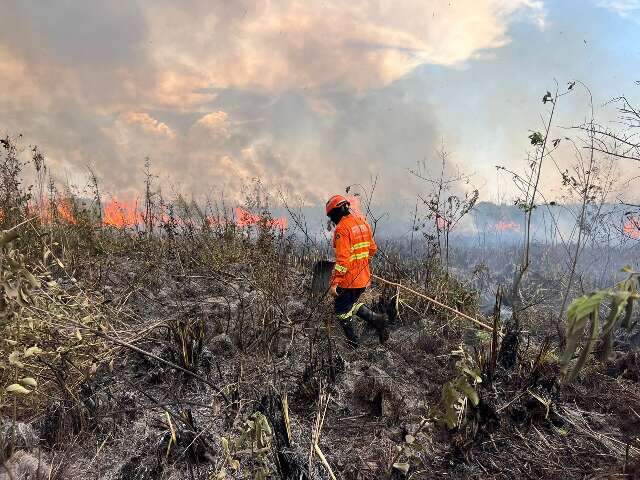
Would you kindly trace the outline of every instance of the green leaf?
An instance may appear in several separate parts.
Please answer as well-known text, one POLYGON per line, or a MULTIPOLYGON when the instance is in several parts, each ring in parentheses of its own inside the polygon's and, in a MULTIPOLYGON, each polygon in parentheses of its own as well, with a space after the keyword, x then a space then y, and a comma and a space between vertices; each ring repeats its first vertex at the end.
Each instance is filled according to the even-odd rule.
POLYGON ((482 383, 482 378, 479 371, 465 367, 463 367, 462 370, 463 372, 468 374, 472 379, 478 383, 482 383))
POLYGON ((458 383, 458 387, 463 394, 471 401, 474 406, 477 406, 479 402, 479 397, 477 393, 473 387, 464 379, 458 383))
POLYGON ((622 324, 628 331, 630 329, 632 325, 631 323, 631 319, 633 307, 633 303, 634 299, 630 298, 627 303, 625 307, 625 313, 622 324))
POLYGON ((229 444, 228 440, 224 437, 220 437, 220 439, 224 455, 227 456, 231 455, 230 454, 229 444))
POLYGON ((613 294, 611 302, 610 311, 602 330, 602 347, 599 358, 603 361, 607 359, 612 348, 613 340, 613 333, 618 323, 618 319, 622 313, 626 310, 628 305, 632 303, 631 297, 632 293, 628 291, 618 291, 613 294))
POLYGON ((443 387, 442 392, 441 405, 443 409, 443 414, 441 419, 449 429, 454 429, 458 422, 458 407, 460 396, 459 392, 455 389, 453 382, 449 381, 443 387))
POLYGON ((529 140, 530 138, 531 145, 538 146, 543 144, 544 142, 544 138, 541 132, 535 132, 528 136, 529 140))
MULTIPOLYGON (((591 295, 580 297, 572 302, 567 311, 566 344, 561 361, 562 368, 561 371, 563 375, 567 373, 570 362, 575 352, 582 337, 589 318, 595 318, 595 322, 592 320, 592 327, 588 345, 592 348, 598 332, 593 329, 594 323, 599 324, 597 317, 602 300, 612 293, 608 290, 601 290, 591 295)), ((586 361, 585 351, 583 348, 583 354, 581 358, 586 361)), ((579 363, 580 369, 584 363, 579 363)), ((574 370, 575 375, 578 372, 574 370)), ((589 350, 586 355, 591 351, 589 350)))

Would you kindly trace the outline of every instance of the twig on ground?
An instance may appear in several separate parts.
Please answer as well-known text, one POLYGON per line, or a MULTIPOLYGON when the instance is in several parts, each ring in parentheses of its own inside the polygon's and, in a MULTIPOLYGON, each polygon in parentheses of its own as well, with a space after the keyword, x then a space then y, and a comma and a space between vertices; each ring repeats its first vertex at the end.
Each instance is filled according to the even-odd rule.
MULTIPOLYGON (((438 301, 422 293, 416 291, 399 283, 393 282, 376 275, 372 275, 372 277, 384 283, 401 288, 411 293, 427 300, 430 302, 456 314, 457 315, 468 320, 481 327, 490 331, 493 331, 493 327, 474 318, 457 310, 438 301)), ((497 333, 503 338, 503 333, 499 332, 497 333)))
POLYGON ((81 328, 124 347, 146 356, 154 359, 170 367, 178 370, 189 375, 213 388, 219 396, 220 395, 228 404, 230 402, 223 391, 216 385, 205 378, 174 363, 164 359, 150 352, 144 350, 136 346, 118 339, 92 328, 86 326, 81 323, 70 320, 76 327, 81 328))

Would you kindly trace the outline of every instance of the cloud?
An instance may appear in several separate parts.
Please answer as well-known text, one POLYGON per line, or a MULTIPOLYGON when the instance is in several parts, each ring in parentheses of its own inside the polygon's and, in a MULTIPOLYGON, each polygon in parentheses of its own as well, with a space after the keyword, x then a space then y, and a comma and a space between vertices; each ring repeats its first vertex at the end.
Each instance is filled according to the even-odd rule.
MULTIPOLYGON (((220 131, 226 131, 228 123, 228 113, 219 110, 205 115, 198 120, 196 124, 197 126, 201 126, 209 130, 220 131)), ((228 131, 226 135, 228 136, 228 131)))
POLYGON ((598 0, 596 5, 610 10, 625 18, 635 18, 636 20, 640 19, 640 0, 598 0))
POLYGON ((138 125, 146 132, 161 136, 165 136, 173 139, 175 136, 174 132, 164 123, 152 117, 148 113, 142 112, 128 112, 122 116, 128 124, 134 125, 138 125))
POLYGON ((203 73, 182 73, 170 70, 158 72, 157 82, 147 100, 152 105, 159 108, 171 109, 185 111, 191 110, 205 103, 212 102, 217 97, 216 93, 203 91, 210 84, 203 73))
POLYGON ((212 86, 260 89, 264 91, 283 91, 289 89, 312 89, 326 86, 359 90, 384 86, 403 76, 420 64, 458 65, 487 49, 499 48, 509 42, 507 31, 510 23, 520 15, 542 26, 545 16, 542 2, 530 0, 461 0, 454 2, 427 2, 416 0, 401 2, 380 2, 368 0, 347 3, 336 0, 323 2, 258 1, 251 4, 243 1, 240 9, 204 9, 200 2, 193 2, 197 7, 177 11, 174 6, 162 6, 147 10, 150 34, 156 60, 166 71, 178 66, 188 72, 203 72, 212 86))
POLYGON ((26 62, 12 55, 7 47, 4 48, 0 45, 0 78, 0 85, 4 93, 0 95, 0 104, 5 112, 14 108, 19 108, 25 102, 30 101, 39 97, 39 100, 44 100, 44 93, 39 87, 36 81, 28 75, 28 66, 26 62))
POLYGON ((597 5, 600 7, 608 9, 618 15, 622 18, 636 23, 640 23, 640 0, 598 0, 597 5))
POLYGON ((510 42, 510 27, 517 22, 529 22, 543 29, 546 13, 541 0, 459 0, 447 2, 356 0, 352 2, 329 1, 239 0, 232 2, 141 0, 126 2, 78 2, 66 0, 54 4, 26 1, 7 4, 0 19, 0 107, 5 114, 0 119, 0 131, 24 133, 29 142, 40 143, 55 165, 80 171, 90 163, 112 192, 140 188, 144 158, 148 155, 165 185, 173 185, 187 192, 204 193, 212 186, 236 191, 253 176, 262 178, 264 183, 319 202, 327 193, 379 172, 397 183, 395 168, 402 173, 437 142, 438 121, 419 94, 404 92, 394 84, 424 64, 458 68, 510 42))

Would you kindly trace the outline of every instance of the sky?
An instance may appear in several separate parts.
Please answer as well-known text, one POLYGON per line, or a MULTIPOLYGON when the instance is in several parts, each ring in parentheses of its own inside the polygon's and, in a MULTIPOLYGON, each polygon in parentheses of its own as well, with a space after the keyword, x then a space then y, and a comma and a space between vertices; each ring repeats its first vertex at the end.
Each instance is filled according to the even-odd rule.
MULTIPOLYGON (((376 201, 411 204, 425 186, 409 172, 423 161, 430 176, 439 170, 436 152, 443 144, 449 153, 447 169, 471 174, 471 185, 480 189, 482 200, 503 200, 515 194, 509 176, 496 174, 495 164, 522 170, 530 147, 527 136, 540 127, 549 107, 540 101, 547 90, 566 90, 568 82, 580 80, 590 87, 597 115, 608 123, 616 118, 606 101, 624 94, 640 105, 640 0, 388 0, 318 1, 259 0, 211 1, 198 0, 56 1, 3 0, 0 28, 0 134, 14 136, 22 133, 25 144, 38 144, 57 180, 79 185, 86 181, 88 166, 97 173, 103 191, 116 196, 134 196, 144 188, 144 160, 147 155, 162 190, 199 198, 213 194, 241 200, 245 188, 257 178, 266 189, 307 205, 322 205, 328 196, 352 184, 370 185, 377 176, 376 201)), ((589 97, 581 87, 559 101, 553 135, 567 135, 561 127, 578 124, 589 117, 589 97)), ((557 185, 558 172, 548 168, 543 174, 548 185, 557 185)))

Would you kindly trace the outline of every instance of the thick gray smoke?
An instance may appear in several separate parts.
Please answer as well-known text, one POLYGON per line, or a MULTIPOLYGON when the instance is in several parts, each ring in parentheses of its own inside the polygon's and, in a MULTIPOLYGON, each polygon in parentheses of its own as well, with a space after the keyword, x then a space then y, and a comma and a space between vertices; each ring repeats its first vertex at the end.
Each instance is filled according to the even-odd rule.
POLYGON ((370 176, 381 175, 380 196, 389 196, 408 168, 433 150, 440 141, 438 122, 420 89, 406 90, 396 82, 424 64, 459 66, 483 49, 497 49, 509 44, 509 25, 522 19, 544 25, 544 7, 533 0, 468 0, 431 5, 412 0, 399 5, 365 1, 358 4, 245 0, 238 2, 81 2, 14 2, 4 6, 0 22, 0 106, 3 112, 0 129, 7 134, 23 133, 28 142, 40 144, 60 177, 75 179, 85 174, 85 165, 91 165, 110 192, 121 195, 141 190, 144 156, 149 156, 164 188, 198 196, 215 190, 234 197, 252 177, 314 203, 351 182, 367 182, 370 176), (473 18, 464 14, 473 7, 473 18))
MULTIPOLYGON (((239 198, 242 186, 256 178, 273 191, 280 189, 313 205, 351 183, 368 183, 378 175, 377 199, 390 209, 411 204, 420 185, 412 184, 407 170, 423 159, 430 161, 443 140, 454 154, 453 160, 475 177, 486 199, 496 197, 493 164, 517 165, 526 155, 528 130, 540 127, 541 96, 558 78, 560 86, 577 76, 591 75, 600 104, 620 92, 610 86, 625 80, 633 65, 609 54, 618 47, 614 30, 623 37, 633 17, 616 2, 581 3, 579 9, 532 0, 484 0, 377 2, 291 2, 283 0, 200 1, 42 2, 34 0, 4 4, 0 22, 0 133, 23 133, 27 142, 41 145, 58 177, 80 182, 90 164, 103 182, 103 189, 119 196, 133 195, 142 189, 144 157, 149 156, 162 188, 197 197, 224 191, 228 198, 239 198), (606 13, 616 29, 592 21, 606 13)), ((564 108, 560 124, 582 119, 585 110, 584 95, 564 108)))

